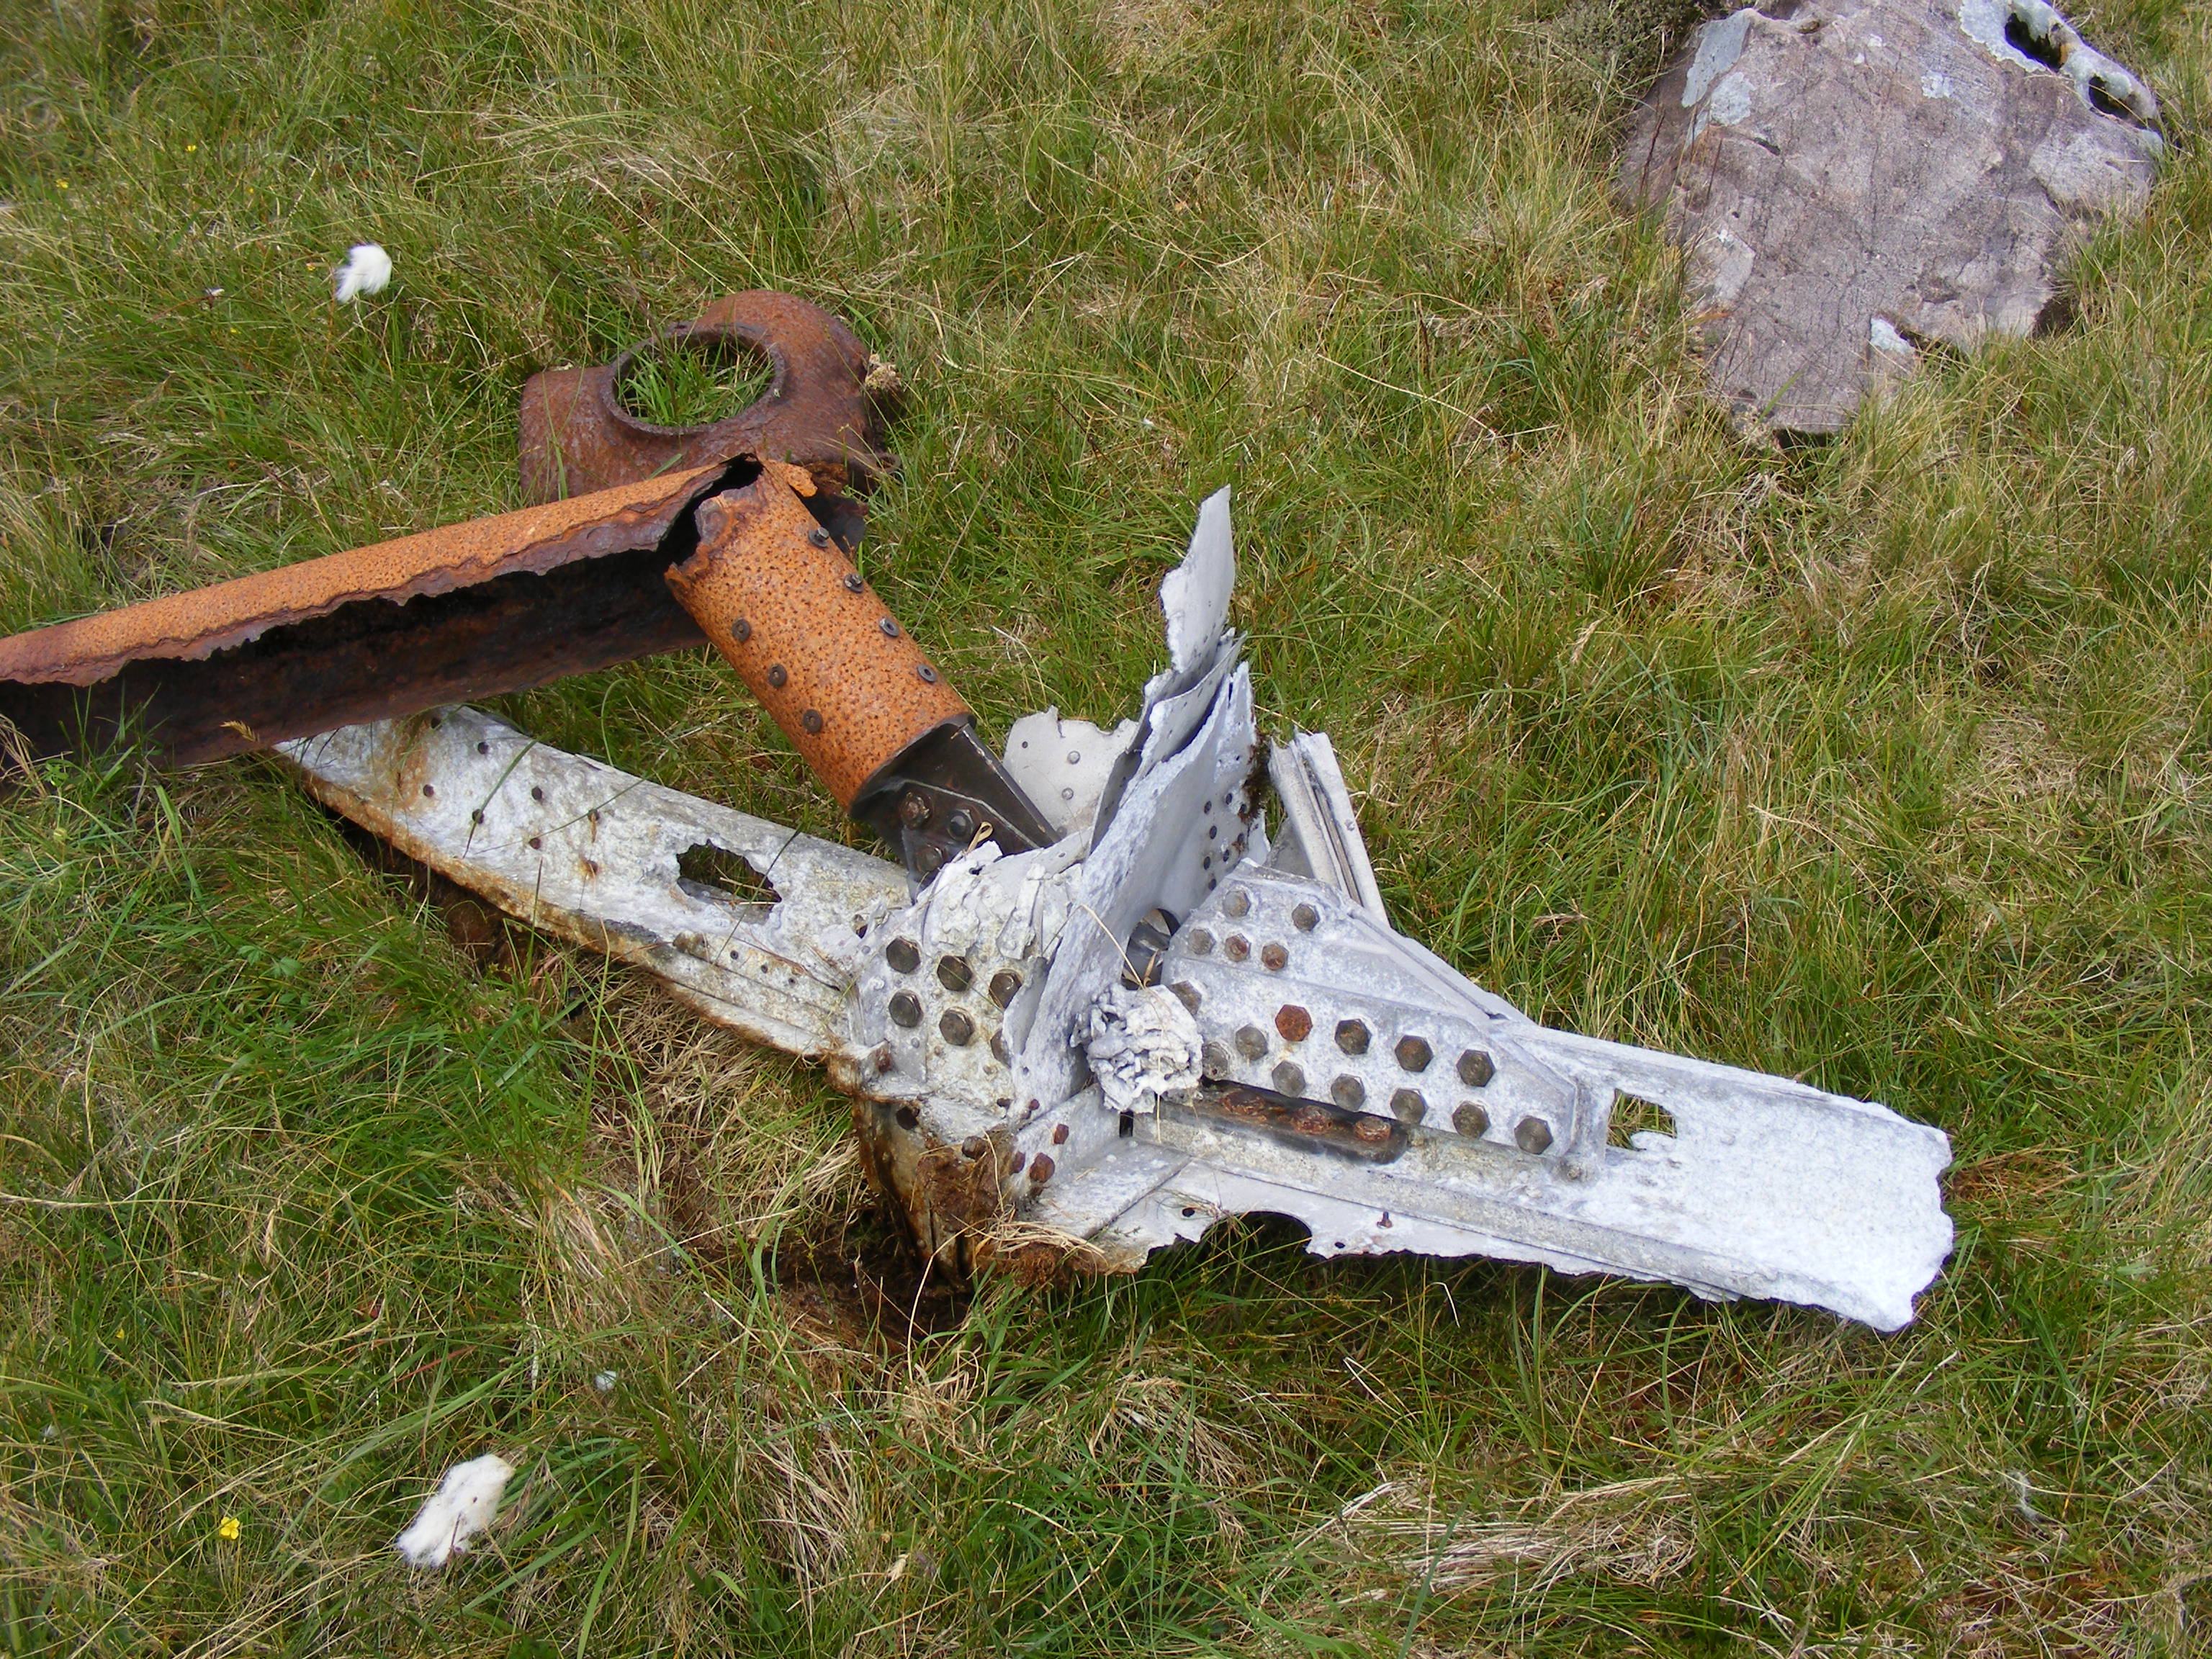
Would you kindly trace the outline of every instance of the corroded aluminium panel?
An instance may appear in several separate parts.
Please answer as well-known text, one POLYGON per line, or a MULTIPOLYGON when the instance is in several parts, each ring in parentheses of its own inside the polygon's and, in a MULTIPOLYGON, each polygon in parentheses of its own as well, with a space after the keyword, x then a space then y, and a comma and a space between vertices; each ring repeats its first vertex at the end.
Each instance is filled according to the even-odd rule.
POLYGON ((655 975, 700 1012, 756 1040, 799 1054, 820 1057, 837 1047, 864 931, 908 897, 904 872, 882 860, 646 781, 608 766, 540 744, 505 722, 471 708, 447 708, 422 717, 355 726, 279 746, 316 799, 526 922, 655 975), (702 846, 740 857, 779 896, 774 904, 750 902, 683 876, 683 855, 702 846))

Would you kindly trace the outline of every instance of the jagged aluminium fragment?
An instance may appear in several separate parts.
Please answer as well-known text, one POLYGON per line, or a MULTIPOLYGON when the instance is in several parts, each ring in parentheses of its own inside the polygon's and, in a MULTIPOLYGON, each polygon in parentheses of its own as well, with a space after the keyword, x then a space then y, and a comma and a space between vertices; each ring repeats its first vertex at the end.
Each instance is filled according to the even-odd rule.
POLYGON ((1261 760, 1241 638, 1224 626, 1234 568, 1226 490, 1204 503, 1189 556, 1162 586, 1171 661, 1147 686, 1141 716, 1109 733, 1048 710, 1016 723, 1007 764, 1066 833, 1055 846, 1006 857, 990 844, 945 866, 916 894, 896 866, 559 751, 472 708, 346 728, 283 746, 317 798, 521 919, 653 973, 705 1018, 825 1064, 854 1106, 863 1157, 930 1250, 966 1264, 1060 1262, 1132 1271, 1154 1249, 1237 1213, 1282 1212, 1306 1225, 1315 1253, 1474 1254, 1683 1285, 1702 1297, 1772 1298, 1819 1306, 1887 1331, 1905 1324, 1953 1241, 1936 1181, 1950 1156, 1947 1136, 1878 1106, 1773 1076, 1546 1029, 1389 926, 1327 738, 1302 733, 1261 760), (684 854, 703 845, 745 860, 776 899, 750 903, 682 874, 684 854), (1660 1108, 1673 1132, 1608 1133, 1627 1102, 1660 1108), (1282 808, 1273 842, 1255 796, 1264 772, 1282 808))

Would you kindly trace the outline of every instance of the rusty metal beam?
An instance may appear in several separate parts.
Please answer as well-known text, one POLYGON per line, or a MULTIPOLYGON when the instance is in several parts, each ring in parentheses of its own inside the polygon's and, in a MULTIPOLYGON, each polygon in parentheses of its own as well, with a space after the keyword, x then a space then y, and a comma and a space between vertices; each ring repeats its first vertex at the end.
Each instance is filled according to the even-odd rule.
POLYGON ((132 731, 176 765, 207 762, 345 725, 502 692, 705 641, 667 588, 662 573, 692 550, 691 508, 733 469, 713 465, 573 500, 453 526, 0 640, 0 709, 40 753, 60 753, 132 731))
POLYGON ((0 640, 0 711, 40 753, 58 753, 132 732, 173 764, 199 763, 353 723, 399 716, 707 642, 664 578, 698 547, 693 509, 712 493, 751 483, 762 453, 805 468, 817 485, 805 508, 849 554, 865 528, 859 505, 842 491, 887 471, 866 350, 837 318, 788 295, 755 292, 720 301, 685 330, 738 341, 774 364, 769 392, 732 420, 689 429, 652 428, 620 413, 615 400, 621 372, 635 353, 603 369, 555 371, 532 380, 522 402, 523 477, 544 504, 327 556, 0 640))

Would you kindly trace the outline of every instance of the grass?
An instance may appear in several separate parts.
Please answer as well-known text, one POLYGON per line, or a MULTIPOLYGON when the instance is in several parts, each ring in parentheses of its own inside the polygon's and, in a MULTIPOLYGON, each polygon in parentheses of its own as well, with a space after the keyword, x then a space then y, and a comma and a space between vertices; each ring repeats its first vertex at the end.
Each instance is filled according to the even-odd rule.
POLYGON ((702 425, 740 413, 769 391, 774 376, 764 361, 753 355, 673 340, 639 355, 617 386, 618 398, 625 410, 650 423, 671 427, 702 425))
MULTIPOLYGON (((887 1258, 822 1078, 698 1026, 593 959, 525 938, 489 969, 264 764, 160 775, 125 752, 36 769, 0 808, 0 1648, 23 1654, 349 1654, 2160 1655, 2201 1652, 2212 1617, 2211 961, 2212 27, 2182 0, 2105 0, 2075 21, 2159 88, 2174 142, 2148 216, 2090 249, 2071 331, 1942 363, 1826 447, 1751 449, 1699 398, 1673 255, 1608 197, 1610 144, 1685 14, 1657 0, 894 0, 887 6, 25 1, 0 12, 0 627, 21 627, 513 504, 514 395, 537 367, 603 360, 723 291, 784 286, 841 311, 910 386, 900 476, 872 504, 869 573, 997 730, 1035 706, 1117 719, 1159 653, 1152 591, 1206 491, 1233 483, 1257 690, 1268 722, 1333 732, 1402 925, 1543 1018, 1879 1097, 1954 1136, 1958 1253, 1910 1329, 1887 1340, 1817 1314, 1478 1262, 1309 1260, 1279 1225, 1231 1224, 1128 1279, 953 1298, 870 1276, 887 1258), (410 1577, 387 1547, 439 1471, 489 1449, 524 1468, 490 1544, 443 1577, 410 1577), (324 273, 350 242, 375 239, 397 261, 385 296, 335 313, 324 273)), ((507 712, 549 739, 817 831, 839 828, 782 742, 714 662, 678 657, 516 696, 507 712)))

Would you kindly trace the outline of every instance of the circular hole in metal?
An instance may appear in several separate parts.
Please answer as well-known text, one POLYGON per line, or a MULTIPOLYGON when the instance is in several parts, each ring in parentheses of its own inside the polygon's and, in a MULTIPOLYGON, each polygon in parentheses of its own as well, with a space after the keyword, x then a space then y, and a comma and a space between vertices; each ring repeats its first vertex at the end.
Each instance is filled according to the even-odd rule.
POLYGON ((739 414, 769 393, 775 382, 774 367, 766 352, 750 341, 729 333, 678 326, 655 340, 631 349, 617 362, 612 396, 620 412, 646 427, 668 432, 691 432, 739 414))

